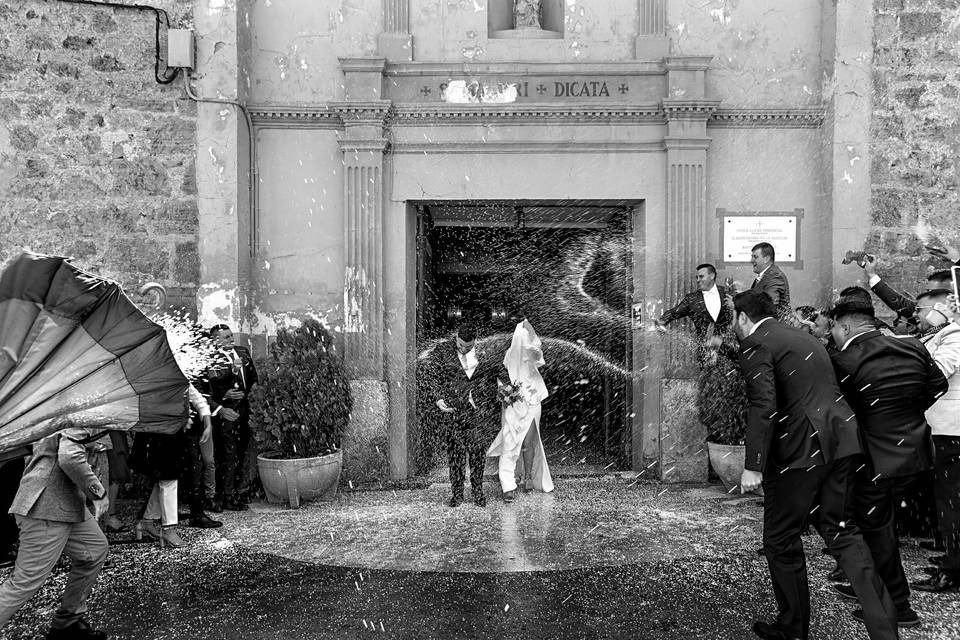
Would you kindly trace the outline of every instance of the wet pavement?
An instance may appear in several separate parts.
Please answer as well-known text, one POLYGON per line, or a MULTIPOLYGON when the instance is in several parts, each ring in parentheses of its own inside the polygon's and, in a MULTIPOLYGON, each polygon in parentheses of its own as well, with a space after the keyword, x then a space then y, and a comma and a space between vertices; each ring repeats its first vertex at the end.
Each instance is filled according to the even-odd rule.
MULTIPOLYGON (((740 639, 753 637, 749 627, 754 618, 767 617, 774 607, 765 560, 757 555, 762 513, 756 497, 728 496, 718 487, 665 486, 610 476, 603 478, 559 478, 557 493, 522 495, 514 505, 503 505, 490 485, 486 510, 467 504, 453 510, 445 505, 450 487, 439 485, 420 490, 344 492, 334 502, 311 504, 297 511, 256 503, 249 512, 223 514, 224 528, 210 531, 182 528, 188 548, 162 551, 155 543, 123 544, 130 536, 118 536, 110 554, 116 567, 105 570, 93 594, 89 619, 118 639, 307 639, 384 637, 429 639, 530 638, 740 639)), ((825 576, 834 563, 820 552, 820 539, 805 537, 811 581, 812 638, 866 639, 865 630, 848 614, 855 606, 834 596, 825 576)), ((911 600, 925 622, 920 628, 902 631, 904 640, 960 638, 960 594, 915 594, 911 600)), ((65 562, 33 601, 3 630, 2 637, 14 639, 41 637, 58 602, 65 578, 65 562)), ((903 548, 909 577, 920 578, 924 555, 912 539, 903 548)))

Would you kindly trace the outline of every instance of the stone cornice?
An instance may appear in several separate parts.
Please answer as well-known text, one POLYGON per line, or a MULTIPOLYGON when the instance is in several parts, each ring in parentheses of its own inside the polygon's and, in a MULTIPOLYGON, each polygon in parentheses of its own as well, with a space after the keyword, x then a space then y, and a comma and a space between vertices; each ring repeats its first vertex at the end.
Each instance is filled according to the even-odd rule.
POLYGON ((664 63, 667 69, 672 70, 701 71, 707 71, 714 56, 669 56, 664 59, 664 63))
POLYGON ((346 126, 354 124, 369 124, 384 123, 392 107, 392 102, 385 100, 358 102, 334 102, 329 105, 330 110, 337 114, 346 126))
POLYGON ((439 104, 435 105, 398 105, 391 115, 390 124, 402 126, 480 124, 493 121, 508 124, 530 124, 567 122, 588 124, 593 122, 634 124, 641 123, 661 124, 665 121, 659 105, 618 105, 612 106, 539 104, 439 104))
POLYGON ((724 109, 717 109, 708 124, 712 128, 821 128, 825 117, 825 110, 820 107, 801 107, 781 109, 772 108, 724 109))
POLYGON ((338 142, 342 151, 347 152, 384 152, 389 145, 388 141, 384 138, 366 139, 341 138, 338 142))
POLYGON ((698 119, 703 120, 707 119, 716 111, 720 104, 720 100, 713 100, 697 99, 691 100, 668 98, 664 98, 661 103, 664 112, 667 118, 672 120, 681 119, 698 119))
POLYGON ((583 63, 572 62, 562 63, 534 62, 495 62, 473 63, 425 62, 388 63, 384 72, 385 76, 401 77, 440 76, 530 75, 537 76, 623 76, 646 75, 664 75, 666 71, 664 63, 657 61, 629 61, 627 62, 583 63))
POLYGON ((668 118, 706 118, 709 128, 820 128, 826 114, 822 107, 760 108, 716 108, 715 101, 665 101, 665 105, 631 105, 521 104, 504 105, 490 104, 402 104, 391 108, 389 101, 357 103, 334 103, 319 107, 297 106, 250 106, 249 111, 256 127, 263 128, 283 128, 325 130, 344 129, 344 123, 358 124, 382 122, 388 126, 463 125, 496 122, 504 124, 574 123, 587 124, 664 124, 668 118))
POLYGON ((340 69, 345 72, 383 72, 386 65, 386 58, 338 58, 340 65, 340 69))

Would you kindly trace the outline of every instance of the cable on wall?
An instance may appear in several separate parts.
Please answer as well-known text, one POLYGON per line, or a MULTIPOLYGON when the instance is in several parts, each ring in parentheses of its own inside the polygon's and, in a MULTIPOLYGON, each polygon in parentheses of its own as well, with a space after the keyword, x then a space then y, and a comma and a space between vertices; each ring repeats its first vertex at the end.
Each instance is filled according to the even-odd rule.
POLYGON ((166 30, 170 27, 169 16, 165 10, 148 5, 136 4, 129 4, 114 2, 94 0, 56 0, 61 3, 143 11, 152 11, 155 16, 155 81, 160 84, 170 84, 176 79, 182 69, 176 68, 172 70, 167 66, 166 59, 161 56, 161 23, 166 30))

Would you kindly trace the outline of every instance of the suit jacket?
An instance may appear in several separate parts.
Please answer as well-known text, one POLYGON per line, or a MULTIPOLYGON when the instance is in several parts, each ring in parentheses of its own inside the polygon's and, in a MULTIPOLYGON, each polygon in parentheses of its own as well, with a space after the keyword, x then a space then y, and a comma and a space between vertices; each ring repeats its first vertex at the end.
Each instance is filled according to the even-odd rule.
POLYGON ((853 412, 843 399, 826 350, 817 338, 806 332, 783 324, 771 318, 758 327, 755 333, 741 342, 740 361, 749 401, 745 467, 753 471, 778 472, 784 468, 806 468, 860 453, 862 449, 853 412))
POLYGON ((26 466, 19 488, 9 512, 13 514, 39 519, 62 522, 82 522, 94 516, 87 506, 88 501, 100 499, 105 495, 105 490, 89 464, 85 445, 80 443, 100 431, 86 428, 69 428, 41 440, 33 445, 33 453, 26 466))
POLYGON ((234 373, 230 367, 222 364, 218 366, 209 378, 207 401, 213 414, 218 414, 221 406, 227 407, 241 412, 241 419, 247 416, 249 409, 248 395, 250 390, 258 381, 258 375, 248 348, 241 346, 233 346, 242 363, 238 373, 234 373), (227 400, 223 398, 227 391, 234 388, 244 391, 245 397, 240 400, 227 400))
POLYGON ((467 378, 460 361, 455 341, 448 341, 438 346, 436 360, 439 364, 438 371, 438 396, 434 401, 442 399, 456 411, 448 416, 461 426, 474 426, 484 419, 491 416, 498 406, 496 400, 496 375, 506 373, 501 362, 492 362, 490 356, 477 349, 478 365, 471 378, 467 378), (471 392, 476 410, 470 403, 471 392))
POLYGON ((702 292, 698 291, 686 294, 678 305, 668 310, 661 316, 660 321, 665 324, 681 318, 688 317, 692 319, 698 339, 701 340, 705 338, 710 323, 714 323, 714 335, 720 335, 731 323, 732 315, 725 302, 725 297, 729 293, 725 286, 716 285, 720 296, 721 307, 716 320, 712 318, 706 306, 702 292))
POLYGON ((900 333, 908 334, 917 331, 916 321, 913 316, 916 308, 916 301, 900 293, 881 279, 871 289, 885 305, 897 313, 897 318, 894 324, 894 330, 900 333))
POLYGON ((779 267, 775 264, 771 264, 763 274, 762 278, 759 281, 755 280, 750 289, 758 289, 768 294, 772 299, 777 310, 777 317, 781 320, 789 316, 792 312, 790 301, 789 283, 785 275, 779 267))
POLYGON ((960 324, 952 322, 943 327, 939 332, 921 341, 948 380, 949 388, 926 412, 926 418, 934 435, 960 436, 960 375, 956 375, 960 369, 960 324))
POLYGON ((924 346, 915 338, 885 336, 875 329, 855 337, 845 349, 832 354, 833 363, 842 389, 854 410, 864 438, 865 448, 874 473, 889 477, 910 475, 931 469, 933 456, 930 428, 925 418, 925 412, 947 389, 947 380, 924 346))

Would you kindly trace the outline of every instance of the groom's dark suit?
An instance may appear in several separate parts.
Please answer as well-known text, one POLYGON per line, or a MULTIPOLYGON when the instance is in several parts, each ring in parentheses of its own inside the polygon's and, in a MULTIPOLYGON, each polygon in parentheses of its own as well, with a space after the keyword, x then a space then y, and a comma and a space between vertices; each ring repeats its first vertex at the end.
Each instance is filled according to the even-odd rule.
POLYGON ((741 341, 740 360, 749 401, 745 468, 763 473, 764 517, 763 541, 779 612, 776 625, 785 637, 807 639, 810 618, 809 595, 801 534, 810 513, 817 513, 817 527, 860 597, 871 638, 896 639, 896 613, 891 599, 875 571, 867 547, 852 520, 851 490, 855 460, 861 449, 855 415, 841 395, 828 354, 816 337, 770 318, 762 321, 753 334, 741 341))
POLYGON ((696 291, 686 294, 678 305, 664 312, 660 319, 661 323, 668 324, 674 320, 689 317, 693 322, 698 340, 702 342, 706 336, 710 323, 714 324, 713 335, 720 335, 729 327, 731 320, 731 312, 725 301, 726 297, 730 292, 725 286, 717 285, 720 302, 720 308, 716 320, 711 316, 707 308, 702 291, 696 291))
POLYGON ((443 399, 449 407, 455 410, 451 413, 442 413, 448 446, 449 469, 453 498, 462 498, 466 464, 469 459, 471 489, 474 499, 482 497, 482 481, 487 443, 483 437, 485 421, 490 420, 496 404, 496 374, 501 366, 494 365, 481 351, 477 350, 478 364, 472 375, 468 377, 461 363, 455 340, 438 345, 436 360, 439 364, 437 400, 443 399))

